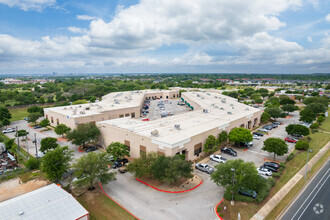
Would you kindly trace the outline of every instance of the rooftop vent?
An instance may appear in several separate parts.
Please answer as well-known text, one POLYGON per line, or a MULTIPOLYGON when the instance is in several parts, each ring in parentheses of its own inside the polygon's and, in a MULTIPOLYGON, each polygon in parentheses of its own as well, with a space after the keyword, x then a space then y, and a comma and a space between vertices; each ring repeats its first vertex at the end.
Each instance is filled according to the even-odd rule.
POLYGON ((181 128, 180 129, 180 124, 175 124, 174 127, 175 129, 180 130, 181 128))
POLYGON ((249 108, 244 109, 247 111, 249 111, 249 108))
POLYGON ((214 98, 219 98, 216 96, 214 96, 214 98))
POLYGON ((226 98, 222 98, 221 101, 222 103, 226 103, 226 98))
POLYGON ((204 114, 205 113, 208 113, 208 109, 203 109, 204 114))
POLYGON ((86 107, 85 110, 90 110, 90 107, 86 107))
POLYGON ((152 131, 151 134, 151 135, 156 136, 158 136, 159 133, 158 130, 156 130, 156 129, 152 131))
POLYGON ((74 109, 73 111, 73 115, 76 115, 77 111, 77 109, 74 109))
POLYGON ((232 115, 232 112, 228 112, 226 113, 232 115))
POLYGON ((210 96, 212 94, 209 93, 205 93, 210 96))
POLYGON ((80 111, 80 114, 85 114, 85 111, 80 111))
POLYGON ((230 106, 233 106, 233 104, 230 104, 230 106))
POLYGON ((220 110, 224 110, 223 106, 222 108, 221 106, 220 110))

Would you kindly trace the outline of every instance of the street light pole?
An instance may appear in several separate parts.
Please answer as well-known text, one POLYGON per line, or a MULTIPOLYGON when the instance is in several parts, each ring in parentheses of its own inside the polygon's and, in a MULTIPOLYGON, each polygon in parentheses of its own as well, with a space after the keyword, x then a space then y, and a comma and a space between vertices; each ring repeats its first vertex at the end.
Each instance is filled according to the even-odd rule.
POLYGON ((308 164, 309 151, 310 152, 311 152, 313 151, 308 149, 307 154, 306 168, 305 175, 305 181, 307 178, 308 164))
POLYGON ((234 195, 234 191, 235 179, 235 169, 233 168, 231 168, 231 171, 233 171, 233 185, 232 198, 231 205, 234 205, 234 200, 233 199, 234 195))

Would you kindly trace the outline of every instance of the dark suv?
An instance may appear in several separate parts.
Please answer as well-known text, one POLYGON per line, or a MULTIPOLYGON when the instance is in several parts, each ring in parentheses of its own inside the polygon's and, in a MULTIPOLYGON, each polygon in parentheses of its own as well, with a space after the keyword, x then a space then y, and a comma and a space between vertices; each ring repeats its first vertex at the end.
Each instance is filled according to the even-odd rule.
POLYGON ((253 132, 253 135, 262 136, 264 136, 264 134, 260 132, 253 132))
POLYGON ((250 197, 252 197, 254 200, 257 196, 257 192, 255 191, 246 189, 242 187, 243 188, 241 188, 237 191, 242 195, 250 197))
POLYGON ((113 169, 124 166, 127 162, 128 164, 128 159, 124 158, 122 159, 116 160, 112 166, 112 168, 115 168, 113 169))
POLYGON ((225 148, 227 147, 221 149, 222 154, 223 153, 228 154, 235 157, 236 155, 237 157, 237 152, 230 148, 225 148))
POLYGON ((265 161, 264 166, 271 167, 272 167, 277 170, 278 168, 279 170, 280 166, 278 163, 274 162, 266 162, 265 161))

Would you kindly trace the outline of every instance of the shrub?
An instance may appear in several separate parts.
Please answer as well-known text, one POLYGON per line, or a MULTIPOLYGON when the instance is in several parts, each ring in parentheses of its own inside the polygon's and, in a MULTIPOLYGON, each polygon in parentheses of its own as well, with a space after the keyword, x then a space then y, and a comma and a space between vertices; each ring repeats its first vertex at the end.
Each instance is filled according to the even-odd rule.
POLYGON ((280 167, 286 168, 286 166, 284 162, 281 162, 280 165, 280 167))
POLYGON ((277 181, 273 178, 268 178, 267 180, 268 184, 272 187, 275 186, 276 182, 277 181))
POLYGON ((40 160, 36 159, 38 158, 32 157, 27 161, 26 166, 29 170, 39 169, 40 165, 40 160))
POLYGON ((258 194, 256 198, 256 202, 259 203, 261 202, 267 197, 272 186, 268 183, 268 180, 264 187, 260 188, 258 192, 258 194))
POLYGON ((251 197, 245 196, 237 193, 237 194, 234 195, 234 199, 235 201, 248 202, 252 202, 255 200, 251 197))
POLYGON ((318 132, 318 130, 316 129, 312 129, 311 132, 314 133, 318 132))
POLYGON ((311 129, 315 129, 319 127, 319 124, 318 123, 314 123, 311 125, 310 126, 311 129))
POLYGON ((324 117, 323 116, 319 116, 317 119, 317 121, 319 124, 323 122, 324 121, 324 117))
POLYGON ((279 173, 272 173, 272 177, 275 177, 279 178, 281 174, 279 173))
POLYGON ((307 138, 307 142, 310 142, 312 139, 309 135, 307 138))
POLYGON ((287 156, 286 161, 289 161, 293 159, 294 155, 292 152, 289 156, 288 154, 288 158, 287 156))
POLYGON ((309 147, 309 143, 306 141, 302 141, 300 140, 296 143, 295 148, 295 149, 300 150, 307 150, 309 147))
POLYGON ((5 107, 7 107, 11 106, 11 104, 6 104, 5 107))
POLYGON ((286 167, 280 167, 279 170, 280 173, 282 173, 285 168, 286 167))

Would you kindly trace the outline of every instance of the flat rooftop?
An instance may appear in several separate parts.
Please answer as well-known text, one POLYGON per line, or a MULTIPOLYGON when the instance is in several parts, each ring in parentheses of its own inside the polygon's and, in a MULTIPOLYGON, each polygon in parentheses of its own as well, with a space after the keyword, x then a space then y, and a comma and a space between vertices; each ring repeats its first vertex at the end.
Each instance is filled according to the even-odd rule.
POLYGON ((57 107, 46 108, 45 111, 52 111, 69 117, 76 118, 84 116, 89 116, 101 114, 101 113, 110 111, 115 110, 130 108, 138 107, 141 103, 143 99, 146 94, 150 94, 162 92, 171 91, 172 90, 142 90, 140 91, 134 91, 120 92, 110 93, 102 97, 102 100, 96 103, 83 104, 57 107))
POLYGON ((182 96, 199 104, 202 109, 206 109, 207 113, 202 110, 196 110, 185 113, 151 121, 142 121, 138 119, 126 118, 121 118, 98 122, 100 125, 105 124, 127 131, 151 138, 156 143, 162 143, 169 147, 177 147, 179 144, 188 140, 192 137, 199 134, 218 127, 220 129, 225 127, 232 121, 245 117, 249 117, 260 110, 238 102, 236 99, 214 92, 185 92, 182 96), (156 130, 158 131, 158 135, 153 135, 150 133, 156 130), (175 128, 175 125, 180 125, 180 129, 175 128))
POLYGON ((52 184, 33 191, 11 199, 0 203, 0 207, 1 219, 15 219, 38 220, 57 220, 59 219, 64 220, 68 220, 77 219, 89 213, 84 208, 78 201, 74 199, 72 195, 68 193, 55 184, 52 184))

